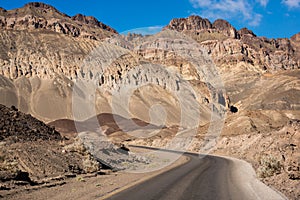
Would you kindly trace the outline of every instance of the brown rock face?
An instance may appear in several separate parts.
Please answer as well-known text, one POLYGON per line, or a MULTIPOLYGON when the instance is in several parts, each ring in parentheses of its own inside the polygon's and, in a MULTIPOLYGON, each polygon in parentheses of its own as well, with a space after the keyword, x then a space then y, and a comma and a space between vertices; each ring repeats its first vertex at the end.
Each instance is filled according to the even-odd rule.
POLYGON ((33 7, 38 8, 42 10, 52 10, 58 12, 58 10, 56 10, 53 6, 49 5, 39 2, 31 2, 27 4, 26 3, 25 7, 31 8, 33 7))
POLYGON ((61 136, 55 129, 48 126, 42 122, 34 118, 30 115, 19 112, 15 107, 8 108, 0 104, 0 141, 11 140, 18 142, 44 140, 60 140, 61 136))
POLYGON ((255 37, 257 36, 253 33, 254 32, 246 28, 243 28, 239 30, 238 33, 240 36, 249 35, 255 37))
POLYGON ((291 40, 294 42, 300 42, 300 32, 296 34, 291 37, 291 40))
POLYGON ((187 18, 185 18, 173 19, 165 28, 173 30, 181 31, 188 30, 195 30, 193 31, 200 30, 211 29, 212 27, 212 25, 208 19, 204 19, 199 16, 191 16, 187 18))
POLYGON ((236 29, 228 22, 225 20, 219 19, 215 21, 212 26, 213 28, 218 30, 222 32, 224 34, 230 37, 231 38, 237 38, 238 36, 236 29))
POLYGON ((71 19, 75 21, 79 21, 78 22, 94 26, 98 27, 105 30, 109 31, 113 33, 117 33, 114 29, 98 21, 95 17, 91 16, 85 16, 81 14, 76 14, 78 15, 73 16, 71 19))

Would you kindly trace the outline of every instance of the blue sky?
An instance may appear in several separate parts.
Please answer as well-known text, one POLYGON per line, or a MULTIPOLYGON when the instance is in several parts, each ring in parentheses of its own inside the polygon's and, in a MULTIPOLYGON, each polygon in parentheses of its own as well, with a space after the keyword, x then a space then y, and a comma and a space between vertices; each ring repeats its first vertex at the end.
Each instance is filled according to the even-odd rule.
MULTIPOLYGON (((111 26, 120 32, 136 28, 154 26, 153 30, 157 30, 157 27, 167 25, 172 18, 185 17, 195 14, 205 17, 213 21, 218 18, 222 18, 227 20, 238 29, 246 27, 254 31, 254 33, 260 36, 265 36, 271 38, 290 37, 300 31, 300 0, 209 0, 153 0, 149 1, 145 0, 112 0, 108 1, 98 0, 44 0, 43 2, 52 5, 61 11, 71 16, 80 13, 87 15, 95 16, 100 21, 111 26)), ((21 0, 0 0, 0 6, 8 10, 11 9, 21 7, 26 3, 31 1, 21 0)))

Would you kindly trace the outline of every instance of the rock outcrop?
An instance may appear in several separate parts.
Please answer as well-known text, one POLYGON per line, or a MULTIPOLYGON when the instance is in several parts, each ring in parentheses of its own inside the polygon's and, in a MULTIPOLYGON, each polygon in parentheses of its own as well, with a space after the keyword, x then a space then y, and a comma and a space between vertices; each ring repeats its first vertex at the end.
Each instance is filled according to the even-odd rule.
POLYGON ((7 11, 3 9, 0 12, 0 28, 7 30, 16 30, 37 31, 50 31, 72 36, 73 37, 89 38, 91 39, 100 40, 117 33, 114 29, 98 21, 96 18, 84 16, 80 14, 70 17, 60 12, 52 6, 42 3, 34 2, 36 3, 28 3, 22 8, 7 11))
POLYGON ((63 180, 69 176, 75 176, 82 173, 97 172, 100 168, 101 164, 95 161, 89 152, 82 146, 76 146, 77 149, 70 150, 64 146, 64 141, 60 134, 54 128, 47 125, 28 114, 25 114, 19 111, 14 107, 8 108, 0 104, 0 187, 2 191, 5 190, 9 191, 16 188, 25 187, 29 185, 50 184, 48 183, 54 184, 53 180, 59 181, 63 184, 63 180))
POLYGON ((58 141, 62 139, 59 133, 52 127, 47 126, 42 122, 36 119, 29 114, 25 114, 17 110, 14 106, 10 109, 0 104, 0 142, 8 140, 18 142, 30 141, 45 140, 54 140, 58 141))
POLYGON ((92 51, 99 43, 99 41, 117 34, 115 30, 108 26, 100 22, 96 18, 85 16, 80 14, 70 17, 60 12, 52 6, 41 3, 28 3, 22 8, 11 10, 6 10, 2 9, 0 12, 0 35, 1 39, 0 44, 1 49, 0 56, 0 74, 12 79, 16 79, 24 76, 28 78, 32 77, 47 78, 53 79, 58 74, 63 74, 71 80, 77 77, 77 70, 82 63, 84 57, 92 51))
POLYGON ((291 69, 299 69, 300 65, 299 46, 297 40, 297 35, 293 36, 290 40, 285 38, 277 39, 270 39, 263 37, 258 37, 250 30, 243 28, 238 31, 229 23, 227 21, 219 19, 212 24, 207 19, 203 19, 200 17, 192 16, 187 18, 174 19, 164 28, 182 32, 192 37, 203 45, 213 57, 215 62, 220 66, 224 65, 226 66, 235 65, 242 62, 248 63, 254 67, 260 68, 263 71, 271 71, 291 69))
POLYGON ((239 38, 239 34, 238 36, 236 29, 228 22, 225 20, 219 19, 217 20, 213 23, 212 28, 213 28, 221 32, 225 35, 231 38, 239 38))
POLYGON ((172 19, 168 26, 166 26, 167 29, 180 31, 189 30, 195 30, 193 31, 201 30, 205 30, 213 28, 211 23, 208 19, 204 19, 199 16, 191 16, 188 18, 186 18, 172 19))

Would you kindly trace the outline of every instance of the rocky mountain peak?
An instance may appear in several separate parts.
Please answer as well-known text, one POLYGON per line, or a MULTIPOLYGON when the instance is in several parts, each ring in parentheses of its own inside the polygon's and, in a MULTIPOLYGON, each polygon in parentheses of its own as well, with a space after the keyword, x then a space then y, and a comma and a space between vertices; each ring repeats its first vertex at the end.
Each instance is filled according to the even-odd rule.
POLYGON ((53 6, 40 2, 32 2, 25 4, 25 6, 23 7, 27 8, 25 7, 32 8, 36 8, 50 10, 56 10, 57 12, 56 8, 53 7, 53 6))
POLYGON ((4 9, 0 10, 0 28, 6 30, 25 30, 30 32, 33 31, 44 31, 60 33, 74 37, 87 38, 97 40, 101 40, 110 36, 117 33, 114 29, 100 22, 94 17, 89 17, 79 14, 71 18, 71 17, 59 11, 55 8, 49 5, 42 3, 34 2, 32 3, 27 3, 24 7, 12 10, 5 11, 4 9))
POLYGON ((167 29, 180 31, 189 30, 200 30, 213 28, 211 23, 208 19, 204 19, 199 16, 194 16, 194 15, 187 18, 178 18, 172 19, 170 23, 164 28, 167 29))
POLYGON ((169 24, 165 29, 175 30, 188 35, 206 47, 218 65, 233 64, 244 62, 257 67, 263 70, 269 70, 271 71, 281 69, 295 69, 300 67, 300 47, 299 43, 300 39, 300 33, 293 36, 290 40, 286 38, 284 39, 270 39, 263 37, 257 37, 251 30, 244 28, 238 31, 227 21, 222 19, 218 19, 211 24, 209 20, 201 18, 200 16, 191 16, 187 18, 180 18, 171 20, 169 24))
POLYGON ((236 29, 227 21, 222 19, 217 19, 213 24, 212 26, 213 28, 218 30, 226 34, 227 35, 232 38, 237 38, 238 36, 236 29))
POLYGON ((85 24, 90 24, 97 25, 99 22, 95 17, 91 16, 87 16, 80 14, 76 14, 76 15, 72 17, 72 19, 77 21, 87 23, 85 24))
POLYGON ((238 33, 240 36, 247 35, 249 35, 255 37, 257 36, 253 33, 254 32, 246 28, 243 28, 239 30, 238 33))
POLYGON ((192 31, 201 32, 209 30, 209 32, 213 31, 222 33, 223 34, 229 37, 234 38, 238 38, 238 34, 235 28, 228 22, 226 20, 220 19, 217 20, 212 24, 208 19, 202 18, 199 16, 192 15, 191 17, 185 18, 172 19, 169 24, 164 28, 166 29, 175 30, 180 32, 185 31, 192 31))
POLYGON ((61 12, 54 7, 50 5, 44 3, 38 2, 31 2, 26 4, 25 3, 24 7, 17 9, 14 10, 16 15, 26 15, 31 14, 41 17, 57 16, 56 17, 60 16, 65 17, 69 17, 69 16, 61 12), (50 15, 48 14, 51 13, 50 15))
POLYGON ((6 10, 4 8, 0 7, 0 13, 6 12, 6 10))
POLYGON ((212 25, 213 28, 221 30, 226 30, 230 28, 234 28, 229 22, 223 19, 217 19, 217 21, 216 19, 212 25))
POLYGON ((91 16, 87 16, 80 14, 76 14, 78 15, 73 16, 71 19, 75 21, 90 25, 99 27, 103 29, 107 30, 114 33, 117 33, 117 31, 110 27, 97 20, 95 17, 91 16))
POLYGON ((296 34, 291 37, 291 40, 295 42, 300 42, 300 32, 296 34))

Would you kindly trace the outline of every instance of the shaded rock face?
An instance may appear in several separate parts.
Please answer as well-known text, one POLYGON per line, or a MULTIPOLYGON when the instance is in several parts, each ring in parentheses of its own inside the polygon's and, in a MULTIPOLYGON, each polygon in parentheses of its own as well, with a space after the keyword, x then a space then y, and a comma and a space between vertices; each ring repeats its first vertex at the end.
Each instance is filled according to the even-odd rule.
POLYGON ((94 17, 89 17, 78 14, 73 17, 70 17, 60 12, 52 6, 46 4, 40 3, 30 3, 21 8, 7 11, 3 9, 0 13, 0 25, 1 29, 10 30, 24 30, 31 31, 44 30, 63 34, 75 37, 88 38, 96 40, 100 40, 107 37, 117 33, 114 29, 100 22, 94 17))
POLYGON ((95 17, 91 16, 87 16, 80 14, 78 14, 76 15, 71 18, 72 20, 80 22, 86 24, 98 27, 105 30, 109 31, 113 33, 117 33, 117 31, 116 31, 112 28, 107 25, 104 24, 98 21, 95 17))
POLYGON ((13 105, 12 108, 8 108, 0 104, 0 141, 7 140, 12 140, 16 142, 26 141, 49 140, 60 140, 61 138, 60 134, 53 128, 36 119, 30 115, 19 112, 13 105))

